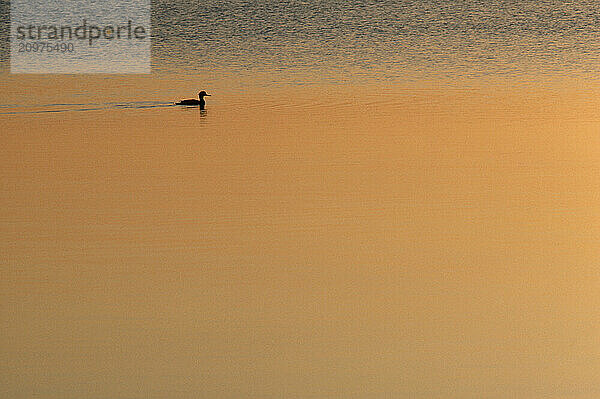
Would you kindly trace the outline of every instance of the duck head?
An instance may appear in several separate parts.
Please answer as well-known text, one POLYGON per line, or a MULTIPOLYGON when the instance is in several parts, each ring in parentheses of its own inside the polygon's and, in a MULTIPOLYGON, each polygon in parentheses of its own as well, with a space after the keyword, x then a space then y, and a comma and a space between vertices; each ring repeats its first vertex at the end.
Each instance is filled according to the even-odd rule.
POLYGON ((201 99, 206 96, 211 96, 205 92, 207 91, 200 91, 198 95, 200 99, 201 99))

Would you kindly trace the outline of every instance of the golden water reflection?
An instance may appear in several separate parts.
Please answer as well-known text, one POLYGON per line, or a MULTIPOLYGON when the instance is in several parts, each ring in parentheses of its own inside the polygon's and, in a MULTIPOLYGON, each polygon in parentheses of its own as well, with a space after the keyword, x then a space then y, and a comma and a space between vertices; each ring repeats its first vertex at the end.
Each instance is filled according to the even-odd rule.
MULTIPOLYGON (((598 305, 598 188, 600 101, 591 88, 459 89, 327 86, 213 93, 206 112, 172 107, 31 114, 2 115, 0 230, 2 313, 1 373, 6 397, 85 398, 116 397, 392 397, 591 398, 599 395, 598 305)), ((144 93, 160 92, 169 82, 156 81, 138 89, 144 93)), ((11 87, 2 103, 21 97, 22 88, 11 87)), ((92 89, 110 100, 110 83, 92 89)), ((72 90, 66 76, 63 91, 72 90)), ((177 96, 168 92, 160 101, 177 96)))

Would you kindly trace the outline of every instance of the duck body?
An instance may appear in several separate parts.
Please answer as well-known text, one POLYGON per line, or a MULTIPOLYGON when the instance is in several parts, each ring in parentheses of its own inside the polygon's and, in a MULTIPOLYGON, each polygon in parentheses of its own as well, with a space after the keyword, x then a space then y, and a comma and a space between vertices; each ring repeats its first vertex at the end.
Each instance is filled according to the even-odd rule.
POLYGON ((181 101, 176 103, 176 105, 199 105, 203 106, 205 105, 205 101, 202 100, 202 101, 195 99, 189 99, 185 100, 181 100, 181 101))
POLYGON ((204 97, 207 96, 211 96, 204 91, 201 91, 198 95, 199 99, 190 99, 182 100, 176 103, 175 104, 175 105, 196 106, 200 106, 200 110, 205 108, 205 102, 204 97))

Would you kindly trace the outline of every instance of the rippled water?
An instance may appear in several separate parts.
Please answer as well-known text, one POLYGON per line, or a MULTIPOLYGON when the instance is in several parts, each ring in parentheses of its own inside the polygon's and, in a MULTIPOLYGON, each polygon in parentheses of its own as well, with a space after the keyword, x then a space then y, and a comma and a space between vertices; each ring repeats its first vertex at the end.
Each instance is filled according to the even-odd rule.
MULTIPOLYGON (((594 76, 600 69, 600 2, 587 0, 571 1, 461 1, 386 1, 330 0, 312 1, 290 0, 229 1, 211 0, 199 2, 187 1, 155 0, 153 4, 153 71, 164 73, 191 73, 229 79, 305 83, 327 81, 401 80, 409 79, 490 76, 521 76, 563 74, 594 76)), ((6 0, 2 0, 0 10, 3 19, 7 21, 8 9, 6 0)), ((7 64, 7 46, 2 43, 1 59, 7 64)), ((0 38, 7 33, 2 26, 0 38)))
POLYGON ((334 1, 224 1, 210 0, 201 3, 182 1, 155 1, 154 6, 154 69, 161 70, 223 71, 230 74, 275 73, 277 78, 294 80, 395 79, 429 77, 559 73, 597 73, 600 69, 600 1, 446 1, 436 0, 414 1, 334 1))

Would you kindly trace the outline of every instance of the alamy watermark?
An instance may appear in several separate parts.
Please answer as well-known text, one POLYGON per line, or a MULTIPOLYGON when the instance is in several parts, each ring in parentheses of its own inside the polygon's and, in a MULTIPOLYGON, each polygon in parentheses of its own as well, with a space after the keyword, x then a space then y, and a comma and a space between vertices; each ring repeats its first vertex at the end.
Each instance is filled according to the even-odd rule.
POLYGON ((28 0, 11 0, 11 30, 10 34, 11 52, 11 73, 150 73, 150 0, 130 0, 126 2, 116 2, 112 0, 62 0, 58 2, 32 2, 28 0))

